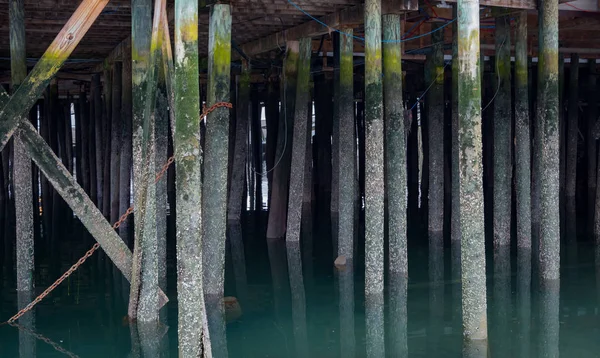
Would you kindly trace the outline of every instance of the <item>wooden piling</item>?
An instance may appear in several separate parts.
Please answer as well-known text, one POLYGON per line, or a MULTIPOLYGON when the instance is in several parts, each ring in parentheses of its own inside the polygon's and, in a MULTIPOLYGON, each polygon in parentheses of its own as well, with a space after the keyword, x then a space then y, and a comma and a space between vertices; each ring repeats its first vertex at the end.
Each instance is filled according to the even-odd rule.
MULTIPOLYGON (((333 65, 334 69, 333 78, 333 109, 332 124, 331 147, 331 192, 330 213, 332 224, 333 235, 336 239, 336 242, 339 248, 339 151, 340 123, 340 104, 340 65, 341 49, 340 45, 341 37, 346 36, 335 31, 332 35, 332 43, 334 47, 334 61, 333 65)), ((334 252, 334 256, 337 256, 338 252, 334 252)))
MULTIPOLYGON (((225 330, 223 298, 224 290, 224 262, 225 258, 227 187, 227 167, 229 124, 229 110, 225 108, 218 108, 208 115, 206 121, 206 136, 202 203, 203 227, 203 262, 206 287, 205 294, 213 356, 226 357, 227 353, 225 330)), ((231 10, 228 4, 214 4, 210 10, 208 76, 207 107, 219 102, 229 102, 231 47, 231 10)))
POLYGON ((111 175, 110 179, 111 195, 110 222, 117 222, 121 214, 119 202, 120 196, 120 164, 122 149, 122 118, 121 114, 122 96, 122 80, 123 74, 122 70, 123 66, 122 62, 118 61, 113 64, 112 73, 112 89, 111 93, 112 97, 111 104, 112 108, 111 121, 111 165, 110 169, 111 175))
POLYGON ((539 34, 538 90, 537 119, 542 124, 543 132, 542 145, 543 149, 541 153, 537 153, 533 155, 542 155, 542 165, 540 175, 541 182, 540 199, 541 215, 540 250, 539 256, 540 264, 540 273, 542 280, 558 280, 560 276, 559 272, 560 262, 560 222, 558 202, 559 202, 559 135, 558 126, 559 122, 558 87, 558 4, 553 2, 541 2, 539 10, 540 23, 539 34))
POLYGON ((566 179, 566 213, 567 219, 566 238, 567 242, 572 243, 576 242, 577 221, 576 214, 576 194, 577 172, 578 138, 579 140, 579 106, 578 102, 579 96, 579 54, 572 54, 569 72, 569 82, 568 115, 566 139, 566 170, 567 174, 566 179))
POLYGON ((128 312, 130 318, 145 322, 157 322, 159 318, 158 313, 158 305, 156 293, 158 289, 158 248, 156 222, 156 191, 154 175, 156 171, 155 154, 155 120, 154 115, 157 87, 157 73, 164 36, 160 24, 161 12, 166 10, 165 0, 155 1, 154 18, 151 23, 151 1, 141 0, 134 7, 136 12, 133 16, 135 22, 132 27, 132 58, 134 66, 132 68, 132 86, 133 108, 132 126, 134 191, 134 205, 136 209, 135 228, 135 237, 129 307, 128 312))
MULTIPOLYGON (((32 291, 34 287, 34 243, 32 195, 32 177, 31 160, 27 155, 20 134, 16 134, 14 145, 13 178, 15 199, 16 225, 17 291, 32 291)), ((9 7, 10 44, 11 62, 11 76, 12 94, 16 92, 27 76, 24 10, 24 0, 10 0, 9 7)))
POLYGON ((269 79, 267 87, 267 99, 265 105, 265 112, 267 132, 266 147, 266 168, 268 184, 268 199, 267 203, 271 204, 271 198, 275 161, 277 160, 276 155, 276 148, 278 141, 279 112, 279 95, 280 91, 277 88, 277 81, 271 76, 269 79))
POLYGON ((349 262, 353 262, 354 254, 354 224, 355 218, 354 207, 356 187, 355 179, 356 175, 356 152, 354 148, 356 144, 354 102, 354 76, 353 47, 352 28, 348 27, 342 30, 348 35, 340 36, 339 46, 340 66, 338 80, 339 99, 337 111, 339 123, 338 160, 339 168, 337 172, 339 177, 338 182, 339 193, 338 198, 339 227, 338 236, 338 256, 344 256, 349 262))
MULTIPOLYGON (((401 34, 400 15, 386 13, 383 17, 383 67, 384 87, 384 101, 386 157, 386 179, 388 222, 389 248, 389 273, 408 275, 406 224, 407 186, 405 133, 404 124, 404 112, 402 90, 401 46, 400 42, 401 34)), ((350 160, 354 160, 353 156, 350 160)))
POLYGON ((438 23, 434 23, 432 27, 433 32, 431 36, 432 50, 430 58, 430 81, 426 82, 432 84, 427 96, 427 116, 428 154, 428 198, 427 202, 428 210, 428 233, 430 246, 443 247, 444 200, 444 106, 444 72, 445 68, 443 50, 444 28, 438 23))
POLYGON ((201 189, 201 172, 200 119, 198 114, 200 110, 199 76, 198 67, 198 21, 198 2, 193 0, 177 0, 175 4, 175 28, 174 41, 175 47, 184 50, 176 52, 174 64, 175 84, 174 92, 175 104, 175 130, 174 148, 176 168, 176 218, 177 260, 178 278, 177 283, 179 355, 184 356, 196 356, 201 352, 206 357, 212 357, 212 352, 209 332, 206 325, 206 313, 204 299, 202 241, 201 189))
POLYGON ((228 201, 227 216, 227 220, 239 222, 241 219, 242 208, 245 207, 245 198, 244 183, 246 179, 246 168, 248 148, 248 124, 250 92, 250 66, 247 61, 242 60, 242 74, 237 77, 236 81, 238 85, 236 108, 235 135, 234 154, 232 171, 231 186, 228 201))
MULTIPOLYGON (((132 154, 132 63, 131 48, 127 48, 124 53, 122 72, 122 106, 121 110, 122 124, 121 143, 119 191, 119 212, 123 213, 128 209, 130 205, 132 154)), ((119 228, 119 232, 120 236, 129 247, 131 247, 131 241, 129 237, 130 217, 123 222, 119 228)))
POLYGON ((463 329, 463 336, 467 342, 487 340, 487 316, 484 231, 484 219, 482 181, 483 170, 482 155, 481 108, 481 86, 479 38, 479 0, 458 0, 458 59, 459 63, 458 76, 458 97, 460 160, 460 201, 462 241, 461 246, 463 329))
POLYGON ((86 104, 87 97, 86 92, 81 91, 76 105, 79 109, 78 113, 79 117, 78 123, 80 127, 78 131, 79 133, 78 137, 75 139, 79 141, 80 150, 78 151, 76 159, 79 164, 79 171, 77 175, 80 180, 78 180, 88 195, 91 197, 90 184, 90 166, 89 168, 90 160, 89 153, 91 148, 90 141, 90 132, 89 128, 90 122, 90 118, 87 103, 86 104))
POLYGON ((262 109, 258 91, 255 90, 251 96, 251 103, 252 108, 251 113, 251 138, 253 158, 253 162, 250 166, 250 175, 255 179, 255 189, 256 205, 255 209, 262 212, 264 203, 262 190, 263 174, 263 150, 262 137, 263 139, 262 130, 262 117, 261 119, 262 109))
POLYGON ((511 139, 512 116, 511 95, 511 60, 510 15, 502 15, 495 18, 495 42, 496 56, 495 69, 497 81, 497 92, 493 104, 494 108, 493 133, 493 174, 494 178, 493 187, 493 201, 494 249, 510 246, 511 210, 511 195, 512 173, 511 147, 514 143, 511 139))
POLYGON ((103 73, 103 83, 102 108, 102 129, 104 142, 103 147, 103 195, 102 212, 107 219, 110 218, 111 204, 111 176, 112 162, 111 164, 112 135, 111 131, 112 125, 111 121, 112 115, 112 72, 110 69, 111 64, 105 63, 105 67, 103 73))
POLYGON ((290 171, 293 134, 293 120, 295 104, 295 98, 297 75, 298 45, 298 41, 287 41, 286 56, 284 63, 283 75, 281 93, 281 109, 279 115, 277 141, 272 183, 271 196, 269 207, 269 215, 267 233, 267 238, 274 239, 282 239, 285 235, 285 222, 287 217, 288 183, 290 175, 290 171))
POLYGON ((365 5, 365 110, 365 141, 366 145, 365 158, 365 287, 367 314, 371 319, 367 318, 367 357, 380 357, 385 355, 382 326, 378 324, 383 315, 383 296, 384 262, 384 157, 383 102, 381 32, 381 0, 366 0, 365 5))
POLYGON ((304 174, 306 157, 307 135, 307 127, 310 119, 308 115, 308 104, 310 101, 310 90, 309 86, 310 76, 310 62, 311 52, 310 48, 311 38, 302 38, 299 43, 298 72, 294 121, 294 136, 292 150, 292 161, 290 181, 290 190, 288 208, 286 242, 299 242, 300 236, 304 182, 305 176, 304 174))
POLYGON ((97 198, 96 202, 98 209, 103 207, 104 194, 103 196, 104 188, 104 174, 103 176, 104 160, 103 152, 104 144, 104 138, 102 130, 102 111, 101 88, 100 74, 99 73, 92 75, 92 82, 91 82, 93 98, 89 99, 93 104, 94 132, 95 149, 96 197, 97 198))

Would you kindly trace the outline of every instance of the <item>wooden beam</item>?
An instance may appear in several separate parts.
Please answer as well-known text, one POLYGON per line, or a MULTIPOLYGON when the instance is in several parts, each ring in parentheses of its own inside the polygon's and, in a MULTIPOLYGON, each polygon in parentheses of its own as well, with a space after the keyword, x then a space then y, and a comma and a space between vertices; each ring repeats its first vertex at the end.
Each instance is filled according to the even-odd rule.
POLYGON ((84 0, 48 48, 40 60, 0 112, 0 150, 4 147, 22 120, 27 119, 27 115, 37 99, 43 92, 51 80, 87 32, 95 20, 105 7, 109 0, 84 0))
MULTIPOLYGON (((349 7, 320 18, 321 23, 328 24, 329 28, 315 21, 310 21, 283 31, 278 32, 265 37, 242 45, 241 48, 243 52, 250 56, 266 52, 280 47, 284 47, 287 40, 297 40, 304 37, 317 37, 331 32, 331 28, 339 28, 343 26, 357 26, 364 23, 364 8, 361 4, 356 6, 349 7)), ((396 13, 415 10, 417 9, 416 2, 412 0, 387 0, 382 2, 382 14, 396 13)))

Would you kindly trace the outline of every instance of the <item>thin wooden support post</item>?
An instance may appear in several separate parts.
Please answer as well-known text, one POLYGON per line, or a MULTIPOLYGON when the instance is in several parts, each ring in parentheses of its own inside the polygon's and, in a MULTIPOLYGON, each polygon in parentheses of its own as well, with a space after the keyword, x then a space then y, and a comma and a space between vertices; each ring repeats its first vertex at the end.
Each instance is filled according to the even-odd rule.
POLYGON ((250 66, 247 61, 242 60, 242 74, 237 77, 238 88, 236 106, 237 107, 236 114, 237 118, 235 122, 235 141, 231 185, 228 201, 227 218, 230 221, 240 221, 242 211, 245 206, 245 198, 244 183, 246 178, 246 174, 245 170, 246 166, 248 149, 248 124, 250 92, 250 66))
POLYGON ((176 196, 177 256, 178 278, 177 282, 179 355, 184 356, 196 356, 201 352, 206 357, 212 357, 212 352, 209 332, 206 325, 206 311, 204 301, 202 242, 202 221, 201 200, 202 196, 201 185, 201 172, 200 119, 198 115, 200 111, 199 76, 198 63, 198 0, 175 0, 175 47, 183 50, 177 51, 174 64, 175 84, 175 116, 174 149, 176 161, 176 196))
POLYGON ((381 0, 366 0, 365 5, 365 140, 366 145, 365 160, 365 290, 367 325, 367 357, 380 357, 385 356, 383 333, 378 329, 382 328, 379 322, 383 320, 384 239, 384 147, 383 106, 382 61, 381 41, 382 37, 381 14, 381 0))
POLYGON ((92 77, 91 88, 92 86, 92 98, 90 98, 91 107, 93 108, 94 131, 95 153, 95 161, 96 203, 98 208, 102 208, 103 199, 104 197, 103 193, 104 181, 103 170, 104 160, 103 156, 104 138, 102 131, 102 112, 101 85, 100 74, 94 74, 92 77))
POLYGON ((135 239, 129 307, 128 311, 129 317, 144 322, 157 322, 159 318, 158 305, 155 292, 159 291, 158 280, 158 247, 156 223, 156 190, 154 174, 155 170, 155 120, 154 116, 157 88, 157 73, 164 37, 161 24, 161 13, 167 9, 165 0, 155 1, 154 18, 151 24, 151 0, 141 0, 134 6, 136 23, 132 28, 132 59, 134 63, 132 77, 133 114, 132 125, 133 131, 134 205, 137 209, 137 216, 135 222, 135 239))
POLYGON ((498 90, 493 102, 494 112, 493 130, 494 134, 493 143, 494 147, 493 156, 493 173, 494 177, 493 188, 493 200, 494 246, 495 250, 502 248, 509 248, 511 227, 511 195, 512 173, 511 147, 513 143, 511 139, 512 108, 511 103, 511 63, 510 14, 496 17, 495 43, 496 49, 496 78, 500 83, 496 84, 498 90))
POLYGON ((298 242, 300 239, 300 235, 305 174, 305 160, 306 162, 307 130, 308 122, 313 120, 308 115, 308 105, 310 101, 310 90, 309 86, 310 76, 310 59, 311 53, 310 48, 311 38, 302 38, 299 42, 298 72, 295 104, 294 127, 294 134, 292 150, 292 161, 290 181, 290 192, 288 206, 286 242, 298 242))
POLYGON ((263 137, 262 132, 262 108, 258 91, 256 88, 251 97, 252 108, 251 113, 251 137, 253 157, 250 174, 254 177, 255 183, 256 211, 262 211, 264 203, 262 190, 263 176, 263 145, 262 141, 263 137))
POLYGON ((395 14, 385 14, 383 18, 383 60, 385 129, 386 137, 386 178, 389 248, 389 272, 393 275, 408 275, 407 247, 406 194, 407 190, 406 153, 402 88, 401 46, 400 42, 401 34, 400 16, 395 14))
POLYGON ((596 123, 598 119, 598 111, 597 70, 597 65, 595 59, 590 59, 588 62, 589 71, 588 75, 587 92, 588 111, 587 112, 588 133, 587 140, 588 168, 588 216, 588 233, 593 234, 594 232, 595 204, 597 181, 597 154, 596 123))
POLYGON ((279 116, 280 112, 279 107, 279 95, 280 91, 277 88, 277 81, 271 76, 268 81, 267 90, 267 99, 265 103, 265 111, 267 135, 266 144, 266 169, 268 184, 268 199, 267 203, 271 204, 271 199, 273 183, 273 175, 276 159, 276 148, 278 141, 278 136, 279 116))
POLYGON ((111 123, 111 152, 110 169, 111 175, 110 179, 111 195, 110 222, 116 222, 122 213, 119 203, 120 195, 120 164, 122 148, 122 120, 121 116, 122 92, 122 62, 114 62, 112 70, 112 89, 111 94, 112 98, 111 102, 112 106, 111 123))
MULTIPOLYGON (((17 135, 14 142, 13 176, 16 218, 17 280, 17 291, 32 291, 34 287, 34 241, 32 195, 32 177, 31 160, 27 155, 21 136, 17 135)), ((12 92, 16 93, 26 77, 27 73, 26 58, 26 50, 24 12, 24 0, 11 0, 9 4, 10 45, 11 61, 11 76, 12 92)))
POLYGON ((427 203, 428 209, 428 232, 430 249, 443 249, 444 197, 444 108, 444 73, 445 69, 443 51, 444 28, 439 29, 441 25, 433 23, 431 41, 433 45, 430 60, 430 81, 426 82, 432 84, 427 96, 427 124, 428 146, 428 199, 427 203))
POLYGON ((287 41, 286 55, 284 63, 283 76, 280 87, 281 93, 281 108, 278 122, 276 151, 274 167, 270 168, 273 172, 271 195, 269 206, 269 214, 267 232, 267 238, 274 239, 282 239, 285 235, 286 230, 285 226, 287 214, 288 190, 288 183, 290 175, 291 156, 293 136, 293 119, 295 104, 295 96, 297 76, 298 41, 287 41))
MULTIPOLYGON (((122 106, 121 111, 122 122, 120 167, 119 192, 119 213, 125 212, 130 205, 132 156, 132 75, 132 65, 131 48, 127 48, 124 52, 122 71, 122 106)), ((123 222, 119 228, 119 235, 130 248, 132 243, 129 236, 130 218, 123 222)))
POLYGON ((337 112, 339 117, 338 170, 338 186, 339 190, 338 203, 339 223, 338 230, 338 256, 344 256, 349 262, 354 262, 354 227, 355 217, 354 206, 356 190, 356 153, 355 148, 356 144, 355 123, 354 90, 353 38, 352 37, 353 29, 348 27, 343 30, 346 35, 340 37, 339 46, 340 66, 338 78, 339 101, 334 104, 338 106, 337 112))
POLYGON ((111 132, 112 122, 111 124, 112 110, 111 104, 112 102, 112 72, 109 67, 109 64, 105 64, 105 68, 103 74, 103 81, 102 112, 102 129, 104 142, 103 151, 103 195, 104 199, 102 205, 102 212, 106 218, 110 218, 111 202, 111 172, 112 166, 111 159, 111 149, 112 137, 111 132))
POLYGON ((90 141, 90 119, 88 107, 86 102, 87 98, 85 91, 81 91, 79 95, 78 102, 76 105, 79 109, 79 119, 78 123, 80 124, 79 136, 76 140, 80 140, 80 150, 78 154, 77 161, 80 166, 80 170, 77 174, 81 181, 81 185, 89 196, 91 197, 90 178, 90 151, 92 148, 90 141))
POLYGON ((19 87, 18 91, 14 94, 0 113, 0 150, 4 147, 20 123, 26 116, 35 102, 43 92, 53 77, 83 37, 89 28, 105 7, 109 0, 84 0, 80 5, 35 66, 19 87))
MULTIPOLYGON (((86 189, 83 183, 83 178, 82 155, 83 147, 81 141, 81 129, 82 125, 81 120, 82 114, 79 97, 81 97, 81 91, 79 95, 77 101, 73 100, 74 115, 75 121, 74 125, 75 133, 75 150, 74 154, 75 162, 75 172, 77 177, 77 181, 80 186, 86 190, 86 189)), ((37 109, 35 105, 33 109, 37 109)), ((32 124, 37 128, 36 124, 32 124)), ((89 192, 85 191, 87 192, 89 196, 89 192)))
POLYGON ((576 243, 576 202, 577 164, 579 129, 578 123, 579 119, 579 54, 572 54, 569 72, 569 89, 568 108, 567 135, 566 140, 567 144, 566 161, 566 213, 567 219, 566 238, 569 243, 576 243))
POLYGON ((479 68, 480 45, 479 38, 479 0, 458 0, 458 53, 459 69, 458 98, 460 159, 460 202, 462 239, 461 246, 463 335, 467 342, 487 340, 487 316, 484 231, 482 176, 483 175, 481 117, 481 76, 479 68))
MULTIPOLYGON (((540 197, 540 214, 541 218, 540 233, 540 273, 542 280, 559 280, 560 254, 560 219, 558 203, 559 199, 559 133, 558 129, 559 119, 558 62, 558 4, 554 2, 541 2, 539 10, 540 25, 539 30, 540 47, 539 45, 537 119, 543 130, 541 141, 542 152, 533 155, 542 155, 542 163, 540 175, 541 182, 540 197)), ((568 175, 575 175, 575 172, 568 175)))
MULTIPOLYGON (((205 293, 213 355, 219 357, 227 357, 227 352, 225 330, 223 297, 224 291, 224 271, 226 228, 227 180, 227 169, 229 122, 229 111, 225 108, 218 108, 209 114, 206 120, 205 160, 202 205, 204 249, 203 262, 206 287, 205 293)), ((210 8, 208 76, 207 107, 219 102, 229 102, 231 46, 231 10, 229 4, 217 4, 210 8)))

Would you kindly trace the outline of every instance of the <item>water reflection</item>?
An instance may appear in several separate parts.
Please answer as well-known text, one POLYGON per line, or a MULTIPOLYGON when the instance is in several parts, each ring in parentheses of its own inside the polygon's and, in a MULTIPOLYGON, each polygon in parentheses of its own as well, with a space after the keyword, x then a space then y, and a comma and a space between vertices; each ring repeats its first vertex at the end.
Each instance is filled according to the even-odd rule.
POLYGON ((385 357, 384 330, 384 297, 383 293, 367 293, 365 299, 366 329, 366 347, 367 357, 374 358, 385 357))
POLYGON ((131 350, 130 357, 134 358, 151 357, 165 357, 169 355, 167 350, 168 348, 164 343, 168 327, 159 322, 150 322, 146 323, 130 324, 131 350))
MULTIPOLYGON (((36 358, 36 339, 34 336, 23 329, 19 329, 19 356, 25 358, 36 358)), ((24 314, 18 321, 20 326, 28 330, 35 331, 35 309, 24 314)), ((34 298, 34 293, 31 291, 17 291, 18 301, 18 309, 20 310, 26 307, 34 298)))
POLYGON ((427 332, 427 352, 429 357, 439 356, 441 352, 441 342, 444 331, 444 264, 443 237, 441 233, 430 233, 429 246, 429 257, 428 261, 429 271, 429 316, 427 332))
POLYGON ((390 356, 401 358, 408 357, 407 322, 407 288, 408 280, 407 276, 403 273, 390 272, 389 283, 389 307, 388 316, 389 327, 387 336, 389 341, 390 356))
POLYGON ((510 337, 509 322, 509 317, 511 317, 511 271, 510 246, 506 245, 494 246, 493 268, 492 289, 493 299, 492 304, 488 306, 488 315, 490 319, 489 333, 491 337, 491 347, 495 355, 503 357, 507 357, 511 355, 511 340, 504 337, 510 337))
POLYGON ((532 355, 530 342, 531 338, 531 256, 531 249, 527 248, 518 248, 517 261, 517 301, 516 305, 517 329, 517 341, 516 355, 519 357, 528 357, 532 355))
POLYGON ((538 357, 559 357, 559 314, 560 292, 560 280, 540 281, 539 306, 539 317, 538 357))
POLYGON ((341 267, 336 269, 338 279, 339 303, 339 318, 340 327, 339 331, 340 337, 340 357, 347 357, 351 358, 356 356, 355 325, 355 318, 354 311, 355 307, 354 296, 354 268, 352 260, 347 260, 345 267, 341 267))
POLYGON ((240 222, 231 222, 228 226, 228 236, 232 258, 234 276, 235 280, 235 285, 237 298, 243 308, 248 301, 248 289, 245 254, 244 249, 244 244, 242 236, 242 228, 240 222))
POLYGON ((293 329, 296 347, 296 355, 298 358, 309 357, 306 316, 306 302, 303 278, 300 245, 299 241, 292 241, 290 240, 286 242, 288 265, 292 303, 292 313, 293 329))

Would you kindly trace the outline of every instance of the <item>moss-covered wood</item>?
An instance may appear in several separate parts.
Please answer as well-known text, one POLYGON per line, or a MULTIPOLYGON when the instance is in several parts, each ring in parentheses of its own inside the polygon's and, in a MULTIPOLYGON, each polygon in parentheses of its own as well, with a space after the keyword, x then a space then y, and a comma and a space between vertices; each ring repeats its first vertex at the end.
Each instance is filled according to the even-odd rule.
MULTIPOLYGON (((339 119, 338 172, 339 177, 338 182, 339 193, 338 200, 338 216, 339 220, 338 243, 338 256, 343 256, 352 263, 354 255, 354 224, 355 218, 354 207, 356 187, 355 181, 356 173, 356 153, 354 149, 356 141, 355 129, 354 84, 353 39, 350 35, 340 36, 339 46, 340 66, 338 80, 339 98, 337 111, 339 119)), ((352 28, 345 28, 344 33, 353 34, 352 28)))
MULTIPOLYGON (((227 357, 223 301, 226 228, 227 180, 227 165, 229 137, 229 109, 221 107, 208 114, 206 121, 206 133, 202 204, 203 228, 203 260, 206 303, 207 311, 211 312, 208 320, 211 337, 213 355, 219 357, 227 357)), ((219 102, 229 102, 230 98, 231 25, 231 10, 228 4, 216 4, 210 8, 207 107, 219 102)))
POLYGON ((536 117, 543 129, 542 142, 542 155, 540 177, 541 181, 540 196, 540 250, 539 254, 540 266, 540 276, 542 280, 558 280, 560 276, 559 272, 560 260, 560 216, 558 204, 559 198, 559 126, 558 58, 558 4, 554 2, 541 2, 539 13, 540 22, 539 31, 540 43, 539 47, 537 109, 536 117))
POLYGON ((136 72, 141 69, 136 66, 133 73, 133 96, 134 100, 133 119, 134 205, 136 209, 134 258, 133 262, 132 277, 138 277, 140 282, 132 282, 130 294, 129 313, 130 318, 136 318, 140 321, 149 322, 158 321, 158 305, 156 299, 156 293, 158 289, 158 245, 156 221, 156 189, 154 175, 156 171, 155 154, 156 147, 155 138, 155 112, 158 68, 164 37, 162 33, 161 18, 161 13, 166 11, 166 0, 155 1, 154 16, 150 33, 151 41, 147 42, 150 13, 150 2, 140 2, 135 9, 140 11, 133 16, 139 17, 137 25, 133 32, 136 36, 132 44, 132 57, 141 67, 143 62, 147 65, 145 73, 136 72), (139 112, 141 108, 141 117, 139 112))
POLYGON ((0 150, 4 147, 18 126, 20 122, 27 118, 29 111, 48 85, 53 76, 54 76, 107 4, 109 0, 84 0, 65 25, 29 74, 22 82, 19 88, 0 112, 0 150))
MULTIPOLYGON (((269 215, 267 233, 267 238, 276 239, 282 239, 285 235, 286 228, 288 189, 288 185, 290 174, 291 156, 293 141, 293 129, 295 105, 295 97, 297 77, 298 45, 298 41, 288 41, 284 63, 281 93, 281 102, 277 133, 277 141, 274 160, 274 164, 269 211, 269 215)), ((274 107, 270 109, 274 112, 274 107)))
POLYGON ((462 238, 461 245, 463 336, 467 341, 487 340, 486 265, 485 262, 483 192, 482 185, 483 166, 482 159, 481 100, 480 48, 479 31, 479 2, 475 0, 463 0, 458 2, 458 89, 460 188, 460 210, 462 238))
MULTIPOLYGON (((407 198, 406 149, 405 141, 404 112, 402 93, 402 80, 401 47, 400 43, 401 33, 400 16, 395 14, 383 15, 383 63, 384 93, 385 136, 386 150, 386 178, 389 248, 389 271, 396 275, 407 275, 408 271, 407 252, 407 220, 406 216, 407 198)), ((353 136, 349 139, 353 140, 353 136)))
MULTIPOLYGON (((17 287, 17 291, 32 291, 34 287, 34 230, 32 198, 32 177, 31 160, 27 155, 20 135, 16 135, 14 143, 13 184, 15 206, 16 226, 17 287)), ((12 92, 15 93, 27 75, 24 11, 24 0, 10 0, 9 5, 10 46, 11 62, 11 78, 12 92)), ((2 107, 7 103, 6 95, 2 100, 2 107)))
POLYGON ((198 2, 193 0, 175 0, 175 25, 174 44, 176 49, 174 67, 175 128, 174 137, 174 145, 176 176, 176 213, 177 265, 178 277, 177 281, 179 356, 210 356, 211 349, 209 332, 207 331, 203 289, 202 225, 201 204, 201 171, 200 120, 199 116, 200 106, 198 60, 198 2))
POLYGON ((511 209, 511 192, 512 170, 511 147, 513 143, 511 139, 512 114, 511 105, 511 62, 510 15, 496 16, 495 38, 496 58, 495 69, 497 81, 497 92, 493 104, 494 108, 493 133, 493 212, 493 225, 494 248, 510 245, 511 209))
POLYGON ((384 260, 384 149, 382 62, 382 53, 381 44, 382 36, 381 13, 381 0, 366 0, 365 5, 365 140, 366 145, 365 152, 365 290, 367 310, 367 314, 372 319, 367 318, 367 357, 383 357, 385 352, 382 328, 378 323, 383 315, 383 305, 379 306, 379 301, 383 300, 384 260))
POLYGON ((307 128, 309 120, 309 110, 308 105, 310 101, 310 90, 309 86, 310 76, 311 38, 302 38, 299 42, 298 70, 295 111, 294 120, 294 136, 292 148, 292 161, 290 181, 290 188, 287 214, 287 223, 286 242, 298 242, 300 238, 303 196, 305 176, 305 167, 307 142, 307 128))
POLYGON ((233 165, 232 170, 231 187, 230 189, 227 216, 228 220, 237 221, 241 220, 242 207, 245 206, 245 196, 244 185, 246 178, 246 160, 248 156, 248 125, 250 93, 250 67, 247 61, 242 60, 242 74, 237 77, 237 82, 238 88, 236 106, 235 137, 233 165))

